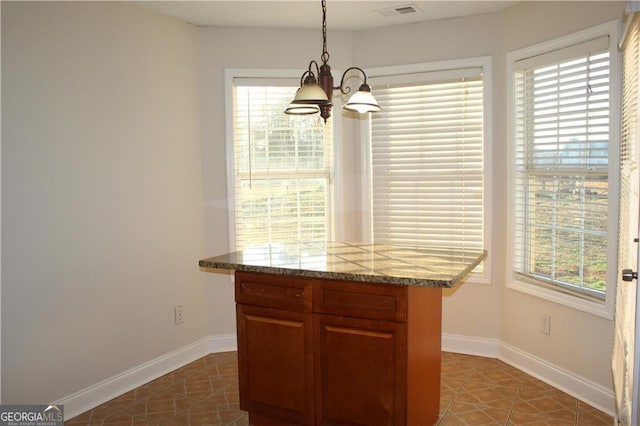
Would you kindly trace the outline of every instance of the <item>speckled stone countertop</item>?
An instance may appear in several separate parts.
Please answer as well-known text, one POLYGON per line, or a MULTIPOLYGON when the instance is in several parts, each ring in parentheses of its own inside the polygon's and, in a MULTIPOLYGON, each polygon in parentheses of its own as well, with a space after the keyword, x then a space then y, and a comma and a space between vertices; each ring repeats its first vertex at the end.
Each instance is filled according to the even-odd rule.
POLYGON ((465 250, 434 247, 415 247, 391 245, 338 242, 289 242, 266 244, 219 256, 200 260, 198 265, 203 268, 220 269, 298 276, 400 285, 411 285, 450 288, 467 275, 488 256, 486 250, 465 250))

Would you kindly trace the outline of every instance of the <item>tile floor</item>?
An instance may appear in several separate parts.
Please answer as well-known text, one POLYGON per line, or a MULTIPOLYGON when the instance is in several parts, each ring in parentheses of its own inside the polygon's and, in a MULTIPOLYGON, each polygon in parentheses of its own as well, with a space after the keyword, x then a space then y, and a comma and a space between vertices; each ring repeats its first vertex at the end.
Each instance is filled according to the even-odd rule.
MULTIPOLYGON (((441 413, 437 426, 490 425, 547 425, 551 426, 580 425, 613 426, 613 418, 496 359, 442 352, 441 413)), ((149 383, 131 391, 66 422, 65 426, 198 426, 214 426, 218 425, 239 426, 248 426, 247 414, 238 408, 237 360, 235 351, 208 355, 149 383)))

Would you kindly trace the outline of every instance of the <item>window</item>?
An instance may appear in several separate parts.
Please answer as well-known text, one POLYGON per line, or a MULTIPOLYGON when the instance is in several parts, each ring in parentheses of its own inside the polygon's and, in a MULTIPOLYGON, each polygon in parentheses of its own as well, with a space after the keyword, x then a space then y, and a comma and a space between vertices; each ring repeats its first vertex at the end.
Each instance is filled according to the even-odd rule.
POLYGON ((605 301, 611 271, 616 265, 612 261, 610 236, 616 237, 615 231, 617 204, 617 185, 612 183, 612 168, 617 162, 617 141, 613 134, 612 104, 614 100, 611 57, 608 34, 570 42, 538 54, 522 51, 510 56, 520 56, 511 62, 513 83, 512 93, 513 123, 512 129, 514 170, 513 195, 513 267, 517 281, 595 301, 605 301))
POLYGON ((262 80, 236 77, 232 79, 233 107, 232 166, 231 209, 233 213, 231 236, 237 250, 250 246, 283 241, 299 240, 306 241, 331 239, 331 207, 332 133, 331 120, 326 126, 316 117, 287 116, 283 112, 294 95, 298 85, 295 79, 289 82, 274 78, 262 80))
POLYGON ((488 249, 485 222, 486 216, 485 119, 485 88, 483 67, 489 66, 481 61, 480 66, 447 69, 445 64, 431 64, 445 71, 432 71, 394 74, 385 70, 377 71, 385 77, 371 77, 372 90, 383 111, 371 115, 371 233, 373 242, 414 245, 425 245, 477 250, 488 249))

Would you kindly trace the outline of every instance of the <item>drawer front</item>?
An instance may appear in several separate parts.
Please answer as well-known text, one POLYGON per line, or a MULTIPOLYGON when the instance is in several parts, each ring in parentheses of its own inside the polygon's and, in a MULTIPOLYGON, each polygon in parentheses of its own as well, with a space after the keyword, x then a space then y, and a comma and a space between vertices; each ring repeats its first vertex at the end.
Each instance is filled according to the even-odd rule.
POLYGON ((348 317, 397 321, 407 321, 407 286, 398 286, 328 280, 316 281, 314 300, 314 312, 348 317))
POLYGON ((302 312, 311 312, 312 308, 312 280, 306 278, 256 273, 236 272, 235 277, 235 297, 237 303, 283 309, 302 312))

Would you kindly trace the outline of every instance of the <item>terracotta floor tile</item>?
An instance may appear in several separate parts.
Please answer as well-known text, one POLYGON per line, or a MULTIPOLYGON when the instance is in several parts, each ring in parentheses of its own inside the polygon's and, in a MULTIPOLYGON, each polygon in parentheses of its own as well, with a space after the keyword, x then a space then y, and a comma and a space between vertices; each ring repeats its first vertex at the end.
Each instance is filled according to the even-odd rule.
POLYGON ((516 374, 509 370, 501 370, 495 367, 490 369, 474 369, 469 376, 469 381, 481 383, 494 383, 501 386, 507 386, 513 388, 519 387, 522 381, 522 377, 520 375, 516 374))
POLYGON ((468 382, 455 398, 458 401, 476 405, 480 407, 490 407, 509 411, 513 406, 515 399, 515 393, 513 389, 509 387, 497 386, 492 383, 480 383, 468 382))
POLYGON ((113 413, 114 409, 110 407, 109 408, 108 402, 104 404, 93 409, 93 417, 105 417, 113 413))
POLYGON ((174 378, 172 373, 170 373, 152 381, 145 385, 145 388, 152 393, 157 392, 166 388, 170 386, 174 383, 174 378))
POLYGON ((461 366, 455 365, 449 366, 443 366, 441 372, 441 378, 446 379, 452 379, 466 381, 471 371, 461 366))
POLYGON ((175 417, 173 412, 167 413, 160 412, 156 413, 148 413, 145 418, 139 418, 137 417, 133 420, 141 420, 146 421, 155 426, 163 426, 166 422, 175 417))
POLYGON ((604 425, 608 423, 611 424, 611 417, 593 407, 579 401, 578 408, 578 424, 581 426, 597 426, 604 425))
MULTIPOLYGON (((577 424, 575 417, 564 417, 546 416, 538 414, 514 412, 509 416, 509 425, 519 426, 524 425, 529 426, 533 425, 556 426, 572 426, 577 424)), ((613 424, 613 420, 606 424, 609 425, 613 424)))
POLYGON ((221 410, 228 410, 229 407, 225 400, 223 404, 220 404, 216 401, 208 400, 200 401, 190 407, 188 411, 189 415, 197 414, 210 413, 215 413, 221 410))
POLYGON ((233 391, 237 392, 239 389, 239 385, 237 375, 233 376, 225 376, 220 378, 210 379, 211 386, 217 389, 223 389, 227 392, 233 392, 233 391))
POLYGON ((439 424, 444 425, 504 425, 509 416, 509 410, 484 407, 479 406, 475 404, 470 404, 462 402, 454 401, 450 406, 439 424))
POLYGON ((175 402, 173 398, 169 399, 153 400, 148 400, 146 411, 148 414, 163 413, 172 413, 176 410, 175 402))
POLYGON ((219 412, 221 423, 227 425, 236 423, 244 420, 248 423, 248 417, 246 412, 241 411, 237 406, 228 410, 223 410, 219 412))
POLYGON ((130 406, 136 403, 136 395, 134 390, 124 394, 110 401, 105 405, 114 410, 119 410, 126 407, 130 406))
MULTIPOLYGON (((524 426, 610 426, 614 422, 610 416, 496 359, 443 352, 439 426, 524 426)), ((239 391, 236 352, 211 354, 105 403, 66 422, 67 426, 249 426, 247 413, 239 409, 239 391)))
POLYGON ((175 417, 169 418, 165 420, 162 424, 162 426, 185 426, 189 425, 189 417, 187 416, 177 416, 175 417))
POLYGON ((122 425, 126 424, 127 425, 131 425, 133 421, 133 416, 120 412, 108 416, 104 418, 103 425, 122 425))
POLYGON ((445 413, 448 409, 451 403, 451 399, 449 398, 441 398, 440 401, 439 418, 442 418, 445 413))
POLYGON ((201 413, 193 414, 189 416, 189 424, 192 426, 204 426, 223 425, 219 417, 217 412, 213 412, 209 413, 201 413))
POLYGON ((138 402, 126 407, 123 407, 120 411, 123 413, 136 417, 145 417, 147 413, 147 400, 138 402))
POLYGON ((440 398, 452 400, 465 384, 465 380, 454 379, 442 377, 441 382, 441 393, 440 398))

